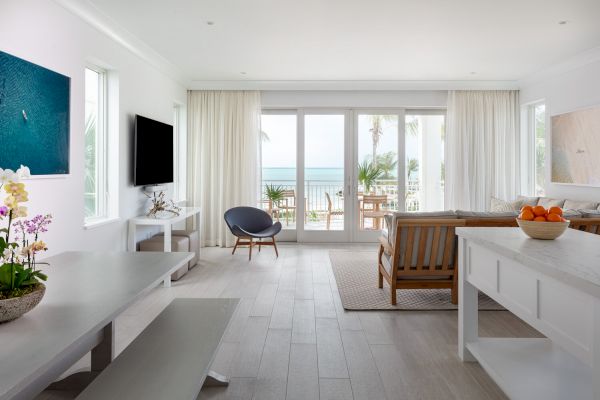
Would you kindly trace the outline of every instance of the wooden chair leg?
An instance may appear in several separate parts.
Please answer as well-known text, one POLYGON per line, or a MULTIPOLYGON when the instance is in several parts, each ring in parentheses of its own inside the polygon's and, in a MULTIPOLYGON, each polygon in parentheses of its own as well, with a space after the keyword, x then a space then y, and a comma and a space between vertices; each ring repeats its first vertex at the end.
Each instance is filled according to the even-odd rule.
POLYGON ((396 305, 397 304, 397 300, 396 291, 397 290, 395 282, 390 285, 391 295, 391 303, 392 305, 396 305))
POLYGON ((249 245, 249 261, 251 261, 252 253, 253 244, 253 240, 254 239, 250 238, 249 245))
POLYGON ((240 240, 238 236, 236 239, 236 242, 233 249, 232 254, 232 256, 235 252, 239 243, 239 239, 240 240))
POLYGON ((275 237, 273 235, 272 239, 274 248, 276 255, 277 259, 278 257, 278 249, 276 243, 275 237))
POLYGON ((382 245, 380 245, 378 255, 378 288, 383 288, 383 275, 381 271, 382 265, 382 259, 384 251, 384 249, 382 245))
POLYGON ((326 230, 330 230, 330 226, 331 216, 332 215, 328 214, 326 220, 326 230))
POLYGON ((258 251, 261 252, 261 243, 262 239, 259 239, 257 243, 258 245, 258 251))

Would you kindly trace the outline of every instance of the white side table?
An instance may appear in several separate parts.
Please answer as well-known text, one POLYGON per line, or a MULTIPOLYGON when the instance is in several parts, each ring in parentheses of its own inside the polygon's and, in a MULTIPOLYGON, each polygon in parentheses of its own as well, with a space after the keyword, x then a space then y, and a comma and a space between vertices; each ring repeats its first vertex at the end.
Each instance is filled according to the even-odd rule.
MULTIPOLYGON (((131 253, 137 251, 136 240, 136 228, 141 225, 150 226, 160 226, 164 232, 164 252, 171 252, 171 238, 172 226, 177 223, 185 220, 191 217, 195 217, 195 228, 198 232, 198 248, 194 250, 199 257, 200 251, 201 238, 200 235, 200 215, 201 209, 198 207, 182 207, 179 216, 175 216, 171 218, 156 218, 145 216, 140 216, 129 219, 128 236, 128 249, 131 253)), ((170 274, 164 281, 164 287, 170 287, 171 285, 170 274)))

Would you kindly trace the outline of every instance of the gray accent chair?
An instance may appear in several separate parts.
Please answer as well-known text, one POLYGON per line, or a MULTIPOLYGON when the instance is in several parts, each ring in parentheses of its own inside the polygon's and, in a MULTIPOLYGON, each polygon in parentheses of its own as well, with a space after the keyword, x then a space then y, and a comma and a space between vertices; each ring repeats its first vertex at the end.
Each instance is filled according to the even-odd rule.
POLYGON ((273 246, 277 257, 278 257, 278 250, 276 244, 275 236, 281 231, 282 227, 280 222, 273 223, 271 216, 266 212, 258 208, 241 206, 229 209, 225 212, 224 217, 226 223, 231 232, 237 239, 232 254, 234 254, 238 246, 245 246, 249 247, 249 260, 251 260, 253 247, 257 245, 260 252, 262 246, 273 246), (262 240, 270 238, 271 242, 262 240))

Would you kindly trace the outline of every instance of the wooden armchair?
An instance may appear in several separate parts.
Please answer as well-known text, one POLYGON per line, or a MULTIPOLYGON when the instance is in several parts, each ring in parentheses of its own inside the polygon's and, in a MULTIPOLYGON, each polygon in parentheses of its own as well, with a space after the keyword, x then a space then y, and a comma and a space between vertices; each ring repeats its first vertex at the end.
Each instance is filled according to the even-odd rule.
POLYGON ((331 217, 334 216, 339 215, 343 215, 345 211, 341 210, 334 210, 333 208, 333 204, 330 196, 329 193, 325 192, 326 199, 327 203, 326 226, 326 230, 330 230, 331 221, 331 217))
POLYGON ((373 220, 373 229, 378 230, 380 229, 381 225, 380 221, 383 219, 387 212, 388 211, 382 210, 382 206, 388 201, 388 195, 364 195, 360 203, 360 229, 365 229, 365 219, 369 218, 373 220))
POLYGON ((571 218, 569 228, 587 232, 595 234, 600 234, 600 218, 571 218))
POLYGON ((289 219, 290 213, 292 216, 292 222, 295 222, 296 218, 296 197, 295 190, 291 189, 289 190, 284 190, 282 194, 283 198, 279 205, 279 209, 285 212, 286 225, 289 225, 289 219))
POLYGON ((391 294, 391 304, 396 305, 396 289, 417 289, 428 288, 433 289, 450 288, 452 292, 452 303, 457 304, 458 300, 457 275, 457 241, 455 233, 455 228, 466 224, 465 220, 459 219, 398 219, 396 233, 391 246, 386 237, 380 237, 380 246, 378 258, 378 288, 383 288, 384 278, 390 286, 391 294))

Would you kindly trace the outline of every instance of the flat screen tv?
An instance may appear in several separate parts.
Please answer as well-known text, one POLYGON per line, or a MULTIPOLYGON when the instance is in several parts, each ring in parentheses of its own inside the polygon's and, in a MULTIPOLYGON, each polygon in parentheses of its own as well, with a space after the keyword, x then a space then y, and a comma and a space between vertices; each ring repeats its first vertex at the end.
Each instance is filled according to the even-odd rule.
POLYGON ((173 182, 173 126, 138 115, 135 116, 134 160, 134 185, 138 186, 149 185, 155 185, 173 182))

